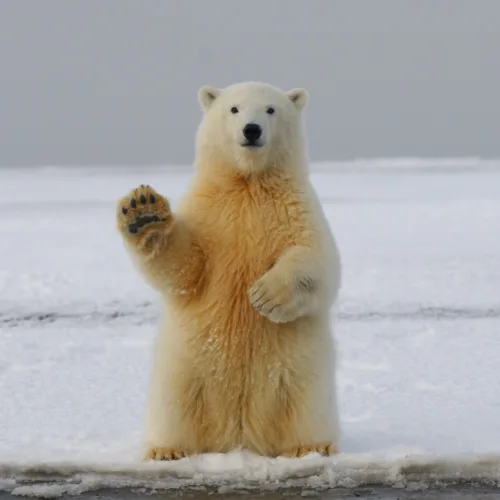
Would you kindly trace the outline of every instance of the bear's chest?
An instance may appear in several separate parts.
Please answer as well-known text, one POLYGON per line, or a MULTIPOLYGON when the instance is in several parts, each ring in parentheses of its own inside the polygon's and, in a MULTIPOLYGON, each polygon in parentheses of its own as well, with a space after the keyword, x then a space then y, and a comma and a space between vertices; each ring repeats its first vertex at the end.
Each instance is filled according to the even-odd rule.
POLYGON ((269 270, 289 247, 300 243, 306 227, 306 211, 299 199, 289 192, 257 191, 241 190, 200 197, 190 214, 206 256, 204 288, 197 313, 197 339, 203 339, 196 344, 202 347, 204 354, 213 353, 207 359, 212 360, 214 368, 220 365, 220 360, 226 360, 223 365, 227 369, 227 359, 241 367, 258 352, 268 352, 270 357, 275 350, 273 346, 280 338, 279 331, 282 325, 275 324, 259 314, 252 305, 248 293, 251 286, 269 270))
POLYGON ((270 268, 285 250, 296 243, 303 226, 298 219, 298 209, 286 199, 277 199, 269 194, 257 196, 245 191, 237 197, 217 198, 200 213, 200 220, 209 259, 208 268, 215 272, 224 272, 228 277, 232 276, 239 282, 254 281, 270 268))

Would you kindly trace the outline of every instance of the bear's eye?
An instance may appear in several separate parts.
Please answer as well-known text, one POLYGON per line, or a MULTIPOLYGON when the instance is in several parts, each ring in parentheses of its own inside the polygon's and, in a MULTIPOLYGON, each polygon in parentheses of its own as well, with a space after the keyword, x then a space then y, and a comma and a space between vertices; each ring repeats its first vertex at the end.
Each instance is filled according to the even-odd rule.
POLYGON ((267 114, 271 115, 275 113, 275 111, 274 107, 270 106, 271 107, 268 107, 266 111, 267 113, 267 114))
POLYGON ((238 107, 234 106, 233 106, 230 111, 231 111, 232 114, 237 114, 239 111, 238 107))

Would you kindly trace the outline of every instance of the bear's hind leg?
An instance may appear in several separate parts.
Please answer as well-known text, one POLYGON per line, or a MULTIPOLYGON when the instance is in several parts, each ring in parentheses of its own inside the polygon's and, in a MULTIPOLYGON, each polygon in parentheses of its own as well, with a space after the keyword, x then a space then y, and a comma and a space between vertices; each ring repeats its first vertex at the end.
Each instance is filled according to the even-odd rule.
POLYGON ((170 388, 165 387, 165 391, 161 396, 159 391, 150 397, 147 416, 145 434, 145 449, 144 460, 176 460, 187 456, 193 454, 194 450, 187 433, 181 417, 180 409, 171 396, 170 388))
MULTIPOLYGON (((163 399, 151 401, 148 410, 148 415, 146 427, 146 447, 145 460, 177 460, 192 455, 198 454, 204 451, 203 437, 204 425, 202 389, 202 385, 192 381, 191 387, 181 395, 175 389, 165 393, 163 399), (178 399, 173 394, 179 394, 178 399)), ((156 398, 159 398, 158 392, 156 398)))
POLYGON ((309 378, 307 384, 300 372, 293 378, 283 376, 279 393, 282 397, 277 401, 281 404, 276 414, 280 415, 279 421, 283 422, 280 442, 277 451, 277 455, 288 457, 301 457, 311 453, 318 453, 323 456, 329 456, 339 453, 340 428, 337 401, 334 362, 334 356, 330 342, 321 345, 320 354, 315 360, 315 366, 303 367, 309 378))
POLYGON ((305 456, 310 453, 317 453, 323 456, 329 456, 339 453, 338 442, 339 434, 336 411, 331 400, 326 399, 322 406, 303 406, 297 413, 286 429, 283 440, 277 454, 279 456, 292 458, 305 456))
POLYGON ((147 408, 145 431, 146 460, 176 460, 191 455, 198 454, 204 451, 204 434, 206 430, 206 424, 204 387, 204 380, 199 377, 192 368, 191 360, 182 355, 182 350, 176 342, 176 337, 165 335, 164 331, 157 341, 147 408))
POLYGON ((202 381, 193 377, 188 377, 184 374, 182 382, 178 380, 160 395, 159 391, 151 398, 146 427, 146 442, 147 450, 145 456, 145 460, 177 460, 192 455, 198 454, 205 451, 205 436, 207 435, 204 399, 203 393, 204 389, 202 381))

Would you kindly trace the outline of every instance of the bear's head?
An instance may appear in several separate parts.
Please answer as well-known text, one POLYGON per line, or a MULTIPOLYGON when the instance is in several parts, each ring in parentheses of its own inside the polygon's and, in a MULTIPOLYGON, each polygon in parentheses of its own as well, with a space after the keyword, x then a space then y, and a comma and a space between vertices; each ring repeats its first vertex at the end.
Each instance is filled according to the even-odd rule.
POLYGON ((214 165, 222 165, 237 169, 243 173, 257 173, 275 167, 291 168, 295 162, 303 163, 304 143, 301 112, 307 100, 307 92, 303 89, 295 89, 285 92, 268 84, 253 82, 246 82, 232 85, 223 89, 204 86, 199 91, 198 97, 204 113, 197 135, 197 156, 198 162, 214 165))

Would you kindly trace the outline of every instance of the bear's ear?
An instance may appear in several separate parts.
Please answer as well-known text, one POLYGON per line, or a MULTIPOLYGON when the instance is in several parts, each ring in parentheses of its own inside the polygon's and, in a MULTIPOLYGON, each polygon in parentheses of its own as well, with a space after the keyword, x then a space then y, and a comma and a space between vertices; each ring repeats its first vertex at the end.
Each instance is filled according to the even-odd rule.
POLYGON ((221 90, 217 88, 208 86, 204 86, 199 89, 198 94, 198 99, 203 110, 207 111, 219 95, 221 92, 221 90))
POLYGON ((302 110, 306 103, 308 99, 308 95, 306 90, 302 88, 295 88, 286 92, 286 94, 298 110, 302 110))

